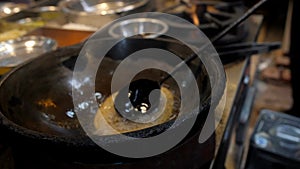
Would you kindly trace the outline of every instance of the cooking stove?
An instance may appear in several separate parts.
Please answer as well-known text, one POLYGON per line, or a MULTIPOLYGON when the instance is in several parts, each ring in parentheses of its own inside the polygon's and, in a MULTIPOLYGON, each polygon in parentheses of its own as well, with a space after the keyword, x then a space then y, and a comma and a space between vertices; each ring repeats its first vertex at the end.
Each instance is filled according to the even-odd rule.
MULTIPOLYGON (((211 38, 231 23, 235 21, 238 17, 242 15, 244 11, 244 5, 240 2, 218 2, 212 1, 204 2, 200 1, 194 4, 196 8, 194 11, 194 14, 187 10, 184 6, 177 7, 181 9, 173 9, 167 12, 186 19, 192 23, 197 24, 197 19, 193 18, 196 14, 199 20, 198 27, 210 38, 211 38)), ((255 39, 255 37, 248 38, 255 35, 251 34, 249 35, 248 29, 247 22, 238 27, 232 31, 227 35, 216 43, 216 44, 220 45, 224 44, 242 42, 248 39, 255 39)), ((12 169, 16 166, 13 155, 12 157, 13 151, 9 146, 9 141, 5 140, 1 135, 0 140, 0 168, 8 169, 12 169)), ((240 85, 242 86, 238 93, 243 97, 247 87, 247 85, 240 85)), ((211 158, 208 163, 203 164, 203 168, 209 168, 212 158, 211 158)), ((82 164, 71 166, 74 168, 81 168, 82 164)), ((163 6, 157 6, 155 11, 160 11, 163 6)), ((56 163, 58 161, 51 159, 46 162, 56 163)), ((244 71, 248 70, 249 65, 249 61, 247 61, 246 67, 244 71)), ((207 146, 213 146, 214 141, 207 143, 207 146)), ((116 163, 116 167, 122 165, 122 163, 116 163)), ((235 105, 241 104, 241 99, 235 105)), ((91 168, 98 168, 94 166, 88 166, 91 168)), ((26 151, 30 151, 30 149, 23 149, 26 151)), ((213 158, 213 153, 209 155, 213 158)), ((62 162, 64 167, 66 162, 62 162)), ((26 152, 21 153, 25 156, 26 152)), ((182 25, 174 25, 179 27, 182 25)), ((24 164, 28 164, 28 161, 24 163, 24 164)), ((159 5, 161 3, 155 2, 159 5)), ((27 160, 31 160, 26 158, 25 158, 27 160)), ((190 144, 193 145, 194 143, 190 144)))
MULTIPOLYGON (((182 6, 186 6, 183 4, 180 8, 180 6, 167 12, 168 13, 175 15, 187 20, 196 25, 205 33, 208 38, 212 38, 221 31, 235 21, 245 12, 245 8, 242 1, 231 2, 209 1, 191 1, 195 9, 192 11, 182 6)), ((247 33, 248 31, 245 23, 234 29, 215 44, 223 44, 234 43, 242 41, 247 37, 247 33)), ((156 10, 162 10, 161 8, 156 10)))

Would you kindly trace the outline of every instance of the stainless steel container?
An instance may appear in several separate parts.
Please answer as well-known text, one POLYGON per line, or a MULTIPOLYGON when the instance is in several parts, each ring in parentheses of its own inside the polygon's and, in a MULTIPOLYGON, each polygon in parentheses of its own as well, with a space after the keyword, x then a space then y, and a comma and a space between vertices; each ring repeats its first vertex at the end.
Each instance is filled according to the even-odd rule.
POLYGON ((0 2, 0 18, 4 17, 20 12, 22 10, 27 8, 27 4, 23 4, 21 3, 17 4, 17 3, 4 2, 0 2))
POLYGON ((125 15, 145 11, 150 11, 152 5, 152 1, 148 0, 105 0, 101 1, 93 0, 64 0, 59 3, 59 6, 65 14, 67 18, 68 22, 83 24, 99 28, 103 26, 107 23, 125 15))

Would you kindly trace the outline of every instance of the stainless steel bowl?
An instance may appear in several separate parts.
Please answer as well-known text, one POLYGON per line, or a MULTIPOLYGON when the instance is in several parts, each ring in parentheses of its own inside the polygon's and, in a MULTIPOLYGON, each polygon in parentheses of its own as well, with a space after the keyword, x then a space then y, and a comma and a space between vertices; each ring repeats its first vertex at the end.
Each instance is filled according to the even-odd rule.
POLYGON ((55 40, 46 37, 40 36, 26 36, 14 40, 10 40, 3 42, 0 43, 0 75, 5 73, 11 69, 28 60, 36 57, 42 54, 56 49, 57 48, 57 44, 55 40))
POLYGON ((19 12, 23 9, 26 9, 27 7, 27 5, 25 4, 17 3, 19 4, 15 3, 5 2, 7 3, 0 3, 0 18, 11 15, 15 13, 19 12))
POLYGON ((142 7, 146 7, 150 2, 150 0, 104 0, 100 1, 96 0, 63 0, 58 4, 61 9, 67 16, 69 22, 79 23, 97 27, 99 28, 107 23, 116 19, 120 17, 120 14, 124 15, 137 12, 145 11, 146 10, 142 7))
POLYGON ((137 18, 133 19, 130 19, 118 22, 112 26, 109 30, 109 34, 113 37, 119 38, 120 37, 130 37, 138 34, 143 35, 144 38, 154 38, 167 32, 168 30, 168 25, 164 22, 156 19, 146 18, 137 18))

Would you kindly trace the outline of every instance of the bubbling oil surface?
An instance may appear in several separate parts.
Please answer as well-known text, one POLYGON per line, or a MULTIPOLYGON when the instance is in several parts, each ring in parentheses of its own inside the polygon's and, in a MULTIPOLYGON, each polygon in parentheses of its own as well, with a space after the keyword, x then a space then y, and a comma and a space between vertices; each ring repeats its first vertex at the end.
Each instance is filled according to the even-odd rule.
POLYGON ((138 123, 127 119, 121 116, 116 110, 114 106, 113 100, 113 96, 117 95, 117 92, 107 98, 99 108, 94 120, 94 125, 97 131, 97 134, 102 135, 110 135, 114 134, 125 133, 140 130, 158 125, 164 123, 177 117, 178 113, 180 99, 178 97, 174 97, 174 95, 171 90, 163 86, 161 89, 162 93, 162 98, 161 96, 160 104, 162 104, 157 111, 160 115, 159 117, 148 123, 138 123))
MULTIPOLYGON (((42 132, 51 133, 70 134, 83 133, 79 122, 75 113, 79 110, 87 109, 89 110, 91 103, 90 99, 96 99, 100 109, 92 111, 90 115, 94 117, 94 125, 96 129, 102 130, 102 133, 113 134, 111 131, 103 132, 105 129, 102 124, 99 124, 96 119, 99 117, 97 115, 101 109, 104 117, 113 128, 121 133, 131 131, 139 130, 169 121, 171 119, 176 118, 180 105, 180 99, 179 90, 175 81, 171 79, 164 83, 161 90, 164 92, 166 100, 165 110, 161 110, 163 115, 157 122, 144 125, 136 124, 120 116, 114 108, 111 98, 112 97, 111 90, 111 83, 114 72, 121 61, 105 57, 101 63, 97 72, 96 81, 93 81, 89 78, 83 79, 83 81, 72 79, 72 74, 73 72, 66 68, 68 70, 69 74, 60 78, 64 85, 62 86, 54 86, 49 83, 49 85, 44 85, 43 89, 39 92, 46 93, 33 99, 36 111, 40 113, 38 123, 35 119, 35 126, 28 124, 29 127, 42 132), (95 92, 94 98, 88 98, 83 102, 77 105, 73 105, 72 98, 72 86, 74 90, 84 91, 92 86, 91 84, 95 84, 95 92)), ((158 70, 147 70, 138 75, 134 78, 139 79, 144 78, 152 80, 166 76, 166 73, 158 70)), ((157 64, 164 64, 168 67, 167 63, 162 63, 158 62, 157 64)), ((115 94, 119 91, 116 91, 112 94, 115 94)))
MULTIPOLYGON (((160 100, 160 103, 165 102, 164 106, 160 106, 161 108, 157 114, 162 114, 157 119, 151 122, 147 123, 140 123, 134 122, 123 117, 116 110, 113 101, 113 96, 117 96, 118 90, 111 94, 110 91, 110 87, 111 83, 108 84, 104 82, 112 81, 113 72, 121 61, 109 58, 105 58, 101 64, 101 71, 99 68, 97 75, 96 84, 96 90, 102 92, 105 98, 99 105, 99 108, 94 119, 94 126, 97 131, 97 134, 102 135, 107 135, 130 132, 140 130, 158 125, 169 121, 177 117, 180 107, 180 98, 179 89, 174 79, 170 78, 161 86, 161 91, 164 97, 160 97, 165 100, 160 100), (97 84, 103 84, 98 86, 97 89, 97 84)), ((143 71, 136 75, 132 81, 135 81, 139 79, 147 79, 157 81, 163 77, 167 76, 167 73, 160 70, 154 69, 149 69, 143 71)), ((157 62, 157 64, 162 64, 166 67, 170 66, 167 63, 157 62)), ((144 65, 133 65, 137 67, 141 67, 144 65)), ((130 73, 130 68, 127 73, 130 73)), ((147 115, 147 112, 143 114, 147 115)), ((126 78, 125 76, 122 78, 126 78)))

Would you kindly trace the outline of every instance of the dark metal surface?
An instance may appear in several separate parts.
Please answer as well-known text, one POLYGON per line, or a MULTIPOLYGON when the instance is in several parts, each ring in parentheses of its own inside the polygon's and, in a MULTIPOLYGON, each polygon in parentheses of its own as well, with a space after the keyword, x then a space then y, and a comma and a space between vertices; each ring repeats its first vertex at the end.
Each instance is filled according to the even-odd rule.
MULTIPOLYGON (((13 146, 14 153, 20 161, 25 152, 30 152, 23 162, 27 162, 28 158, 37 159, 46 156, 54 157, 63 161, 79 161, 110 164, 107 168, 114 167, 116 163, 133 163, 121 166, 125 168, 140 168, 143 164, 151 166, 150 168, 167 168, 168 164, 174 168, 183 168, 198 168, 208 162, 213 157, 214 149, 214 139, 213 135, 205 144, 197 144, 198 133, 203 124, 207 114, 206 112, 210 104, 210 86, 206 71, 203 68, 197 82, 201 84, 200 92, 203 113, 198 117, 197 124, 186 139, 175 149, 167 153, 152 159, 148 159, 142 162, 140 160, 132 162, 133 159, 122 158, 105 151, 90 141, 78 125, 77 119, 66 119, 65 114, 67 111, 74 110, 71 95, 71 86, 69 82, 72 78, 73 67, 82 45, 65 48, 43 55, 36 59, 19 67, 11 72, 3 78, 0 84, 0 122, 9 133, 9 138, 10 142, 13 146), (43 104, 38 103, 42 100, 47 100, 52 102, 48 108, 47 103, 43 104), (45 115, 49 117, 54 116, 55 120, 44 119, 45 115), (181 153, 187 153, 185 157, 180 156, 181 153), (32 146, 36 147, 38 151, 33 151, 32 146), (56 103, 54 107, 50 107, 52 103, 56 103), (158 160, 158 163, 153 163, 153 160, 158 160)), ((182 45, 166 43, 152 39, 131 40, 127 39, 118 45, 106 55, 114 59, 122 59, 134 52, 143 48, 156 47, 169 50, 177 55, 182 57, 189 56, 191 51, 186 47, 182 45), (123 49, 127 49, 125 53, 123 49)), ((146 137, 160 133, 169 127, 172 121, 143 130, 136 131, 127 134, 137 137, 146 137)), ((109 78, 97 78, 96 83, 96 91, 101 91, 104 95, 111 91, 108 88, 110 82, 109 78)))

